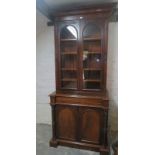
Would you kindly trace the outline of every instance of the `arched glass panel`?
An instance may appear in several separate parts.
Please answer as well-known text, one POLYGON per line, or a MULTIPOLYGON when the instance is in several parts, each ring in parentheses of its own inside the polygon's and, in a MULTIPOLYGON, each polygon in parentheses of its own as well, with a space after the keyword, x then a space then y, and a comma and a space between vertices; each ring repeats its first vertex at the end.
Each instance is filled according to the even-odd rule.
POLYGON ((61 39, 77 39, 77 33, 76 29, 72 26, 69 25, 69 26, 64 27, 61 32, 61 39))
POLYGON ((101 32, 100 27, 97 26, 97 25, 90 23, 86 25, 83 31, 83 89, 101 89, 101 52, 101 32))
POLYGON ((84 30, 83 33, 83 38, 99 38, 101 34, 100 29, 97 25, 93 24, 87 24, 87 25, 84 30))

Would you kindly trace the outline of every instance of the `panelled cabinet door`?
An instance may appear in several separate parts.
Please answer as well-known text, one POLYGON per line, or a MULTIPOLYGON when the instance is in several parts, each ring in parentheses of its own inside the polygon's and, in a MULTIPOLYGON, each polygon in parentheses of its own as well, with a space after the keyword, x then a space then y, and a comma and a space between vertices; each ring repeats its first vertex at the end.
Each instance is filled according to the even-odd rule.
POLYGON ((78 85, 78 46, 79 30, 79 26, 78 21, 68 21, 59 24, 59 40, 60 46, 59 44, 60 62, 60 72, 59 70, 60 78, 60 89, 77 89, 78 85))
POLYGON ((70 140, 72 141, 77 140, 77 125, 78 111, 76 107, 66 106, 61 106, 57 105, 56 108, 56 132, 57 138, 61 139, 70 140))
POLYGON ((80 140, 81 142, 85 142, 97 144, 100 144, 101 133, 102 123, 103 125, 101 118, 102 120, 102 111, 100 110, 95 109, 91 108, 80 108, 80 125, 81 123, 80 130, 81 130, 80 133, 80 140))

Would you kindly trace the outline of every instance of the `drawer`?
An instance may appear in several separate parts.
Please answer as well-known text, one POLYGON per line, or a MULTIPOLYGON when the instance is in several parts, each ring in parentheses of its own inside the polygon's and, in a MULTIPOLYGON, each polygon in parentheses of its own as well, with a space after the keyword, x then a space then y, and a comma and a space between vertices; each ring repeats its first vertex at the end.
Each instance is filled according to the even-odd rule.
POLYGON ((56 97, 56 103, 65 103, 69 104, 67 103, 74 104, 79 104, 84 105, 85 104, 86 105, 103 106, 107 107, 108 105, 108 101, 106 100, 97 99, 93 98, 89 99, 91 98, 87 99, 89 98, 81 98, 67 97, 56 97))

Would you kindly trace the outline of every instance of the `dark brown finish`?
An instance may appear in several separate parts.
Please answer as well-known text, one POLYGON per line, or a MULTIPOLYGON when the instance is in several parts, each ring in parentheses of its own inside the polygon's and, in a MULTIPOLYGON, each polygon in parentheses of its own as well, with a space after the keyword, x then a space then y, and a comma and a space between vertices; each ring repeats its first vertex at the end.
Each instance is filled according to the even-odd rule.
POLYGON ((80 134, 81 138, 80 136, 80 141, 83 142, 96 144, 100 144, 100 140, 101 130, 102 127, 100 126, 102 125, 101 122, 103 121, 101 121, 103 114, 102 116, 103 111, 99 109, 90 108, 84 107, 86 108, 80 108, 80 124, 81 122, 80 126, 81 128, 80 134))
POLYGON ((59 139, 63 139, 67 140, 76 141, 77 139, 76 135, 77 131, 77 122, 76 124, 78 117, 78 111, 77 107, 72 106, 58 105, 56 107, 56 119, 57 125, 56 123, 57 134, 57 138, 59 139))
POLYGON ((114 143, 113 141, 112 148, 114 152, 114 155, 118 155, 118 140, 117 139, 114 143))
POLYGON ((106 61, 107 57, 108 19, 112 13, 112 5, 107 7, 66 12, 60 13, 55 16, 55 31, 56 63, 56 92, 50 94, 50 102, 52 109, 52 120, 53 136, 50 142, 50 146, 57 147, 57 145, 61 145, 83 149, 98 151, 103 155, 107 155, 109 151, 107 134, 108 135, 107 125, 108 115, 108 109, 109 103, 108 94, 106 90, 106 75, 107 63, 106 61))

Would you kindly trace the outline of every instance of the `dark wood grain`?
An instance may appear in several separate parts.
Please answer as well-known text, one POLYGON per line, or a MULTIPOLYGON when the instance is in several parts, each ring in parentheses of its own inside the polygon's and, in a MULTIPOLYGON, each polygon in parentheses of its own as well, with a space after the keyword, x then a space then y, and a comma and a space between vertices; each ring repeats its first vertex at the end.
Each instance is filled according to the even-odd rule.
POLYGON ((56 105, 56 119, 57 125, 56 123, 57 128, 56 126, 57 132, 57 138, 62 139, 70 140, 75 141, 77 140, 76 134, 77 132, 77 122, 76 124, 78 117, 78 111, 77 107, 71 106, 60 105, 56 105))
POLYGON ((84 108, 80 108, 80 115, 81 121, 80 119, 81 124, 80 127, 81 125, 80 136, 81 142, 85 142, 89 143, 100 144, 100 140, 101 124, 101 120, 100 122, 101 116, 101 111, 99 108, 98 110, 91 108, 86 107, 84 108))
POLYGON ((108 155, 109 151, 108 140, 107 133, 108 135, 108 118, 109 100, 108 93, 106 90, 107 64, 108 24, 108 19, 112 13, 113 5, 106 5, 103 7, 93 8, 61 12, 55 14, 55 35, 56 77, 56 92, 49 95, 50 99, 50 103, 52 110, 52 120, 53 136, 50 142, 50 146, 56 147, 60 145, 96 151, 103 155, 108 155), (77 38, 67 30, 67 26, 71 26, 77 34, 77 38), (85 56, 89 60, 85 62, 85 56))

